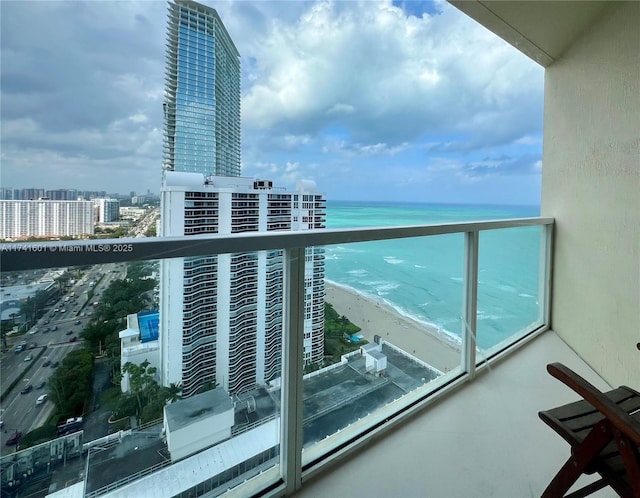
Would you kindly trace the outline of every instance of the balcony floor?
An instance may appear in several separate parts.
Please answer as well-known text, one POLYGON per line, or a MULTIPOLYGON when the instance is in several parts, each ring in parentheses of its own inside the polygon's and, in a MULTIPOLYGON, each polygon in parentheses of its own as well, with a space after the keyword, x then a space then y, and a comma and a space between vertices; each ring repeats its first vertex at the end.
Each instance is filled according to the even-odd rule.
MULTIPOLYGON (((305 483, 297 497, 515 497, 539 496, 569 454, 569 446, 537 417, 537 411, 579 399, 572 391, 547 373, 545 368, 547 363, 558 361, 573 369, 600 389, 609 389, 608 385, 552 331, 548 331, 452 394, 376 441, 334 465, 327 471, 305 483)), ((617 496, 608 488, 593 496, 617 496)), ((578 482, 585 483, 594 478, 584 478, 578 482)))

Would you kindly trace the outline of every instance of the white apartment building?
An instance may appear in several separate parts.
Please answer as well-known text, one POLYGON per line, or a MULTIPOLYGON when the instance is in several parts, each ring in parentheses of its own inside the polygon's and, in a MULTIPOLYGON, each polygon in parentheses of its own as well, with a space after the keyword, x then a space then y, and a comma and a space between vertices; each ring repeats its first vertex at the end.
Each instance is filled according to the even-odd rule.
POLYGON ((106 223, 116 221, 119 219, 120 202, 116 199, 104 198, 93 199, 96 210, 96 221, 99 223, 106 223))
MULTIPOLYGON (((126 318, 127 328, 119 332, 119 337, 121 344, 121 365, 125 365, 128 362, 139 365, 146 361, 153 367, 158 368, 159 364, 159 350, 158 335, 159 313, 156 311, 144 311, 133 314, 129 314, 126 318)), ((120 384, 121 390, 124 393, 130 391, 130 377, 128 373, 123 373, 120 384)))
MULTIPOLYGON (((182 383, 184 397, 195 394, 200 386, 214 382, 231 394, 246 391, 280 377, 281 353, 283 267, 281 250, 220 255, 207 258, 179 258, 162 261, 160 285, 160 359, 163 384, 182 383)), ((305 230, 324 227, 326 205, 324 197, 315 191, 314 182, 299 182, 297 190, 292 192, 273 188, 272 183, 243 177, 209 177, 206 181, 201 173, 166 172, 161 196, 160 236, 193 236, 201 234, 228 234, 277 230, 305 230)), ((324 248, 308 249, 306 259, 304 364, 322 362, 324 353, 324 248)))
POLYGON ((32 237, 52 237, 90 235, 94 233, 93 203, 89 201, 60 201, 44 200, 0 200, 0 239, 18 239, 32 237))

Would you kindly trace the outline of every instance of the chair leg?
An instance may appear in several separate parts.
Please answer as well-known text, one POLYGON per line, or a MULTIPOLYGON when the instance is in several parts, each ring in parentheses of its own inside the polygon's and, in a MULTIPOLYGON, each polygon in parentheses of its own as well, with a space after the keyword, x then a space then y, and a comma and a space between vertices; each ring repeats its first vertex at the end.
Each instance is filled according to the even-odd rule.
POLYGON ((636 444, 618 430, 616 429, 614 433, 614 437, 617 445, 630 481, 632 496, 640 497, 640 456, 638 448, 636 444))
POLYGON ((564 496, 571 487, 584 472, 585 469, 602 450, 613 438, 613 436, 610 423, 605 419, 595 425, 581 444, 572 450, 572 455, 558 472, 545 490, 542 495, 543 498, 555 498, 564 496))
POLYGON ((590 495, 595 492, 608 486, 608 484, 605 479, 601 479, 583 487, 578 490, 564 496, 564 498, 583 498, 590 495))

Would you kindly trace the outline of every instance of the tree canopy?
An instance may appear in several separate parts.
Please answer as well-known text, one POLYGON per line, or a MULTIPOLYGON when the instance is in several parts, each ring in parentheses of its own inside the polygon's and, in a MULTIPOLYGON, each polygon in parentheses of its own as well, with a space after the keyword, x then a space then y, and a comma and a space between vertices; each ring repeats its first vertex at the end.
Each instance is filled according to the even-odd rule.
POLYGON ((168 387, 158 385, 157 379, 157 368, 150 366, 150 362, 146 360, 139 365, 129 362, 125 363, 121 368, 122 375, 129 375, 130 392, 122 395, 118 405, 116 416, 120 417, 136 415, 142 423, 151 421, 162 417, 165 404, 179 400, 182 389, 180 385, 171 383, 168 387))
POLYGON ((94 356, 88 349, 80 349, 69 352, 58 368, 51 376, 48 382, 48 391, 61 419, 83 414, 85 401, 90 398, 91 393, 94 356))

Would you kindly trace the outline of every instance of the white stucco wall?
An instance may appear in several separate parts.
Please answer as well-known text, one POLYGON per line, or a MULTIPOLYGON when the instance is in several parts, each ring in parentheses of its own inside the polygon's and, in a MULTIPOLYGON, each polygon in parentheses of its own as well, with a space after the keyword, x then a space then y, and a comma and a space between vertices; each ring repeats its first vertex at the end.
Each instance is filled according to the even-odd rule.
POLYGON ((172 461, 176 461, 198 452, 231 437, 231 428, 234 422, 233 408, 223 413, 214 415, 198 421, 186 427, 173 431, 166 430, 167 446, 171 456, 172 461))
MULTIPOLYGON (((139 365, 148 360, 150 367, 155 367, 160 373, 160 351, 158 341, 153 341, 148 343, 140 343, 135 346, 121 349, 121 365, 130 362, 136 365, 139 365)), ((122 377, 121 382, 121 392, 129 392, 130 387, 129 378, 129 374, 125 373, 122 377)), ((157 375, 157 380, 161 380, 159 372, 157 375)))
POLYGON ((629 2, 615 7, 578 39, 562 58, 547 68, 545 77, 544 140, 542 196, 542 215, 556 217, 556 235, 552 324, 554 330, 610 384, 640 386, 640 351, 635 347, 640 340, 640 37, 640 2, 629 2))

